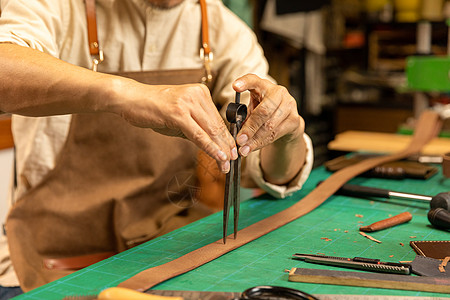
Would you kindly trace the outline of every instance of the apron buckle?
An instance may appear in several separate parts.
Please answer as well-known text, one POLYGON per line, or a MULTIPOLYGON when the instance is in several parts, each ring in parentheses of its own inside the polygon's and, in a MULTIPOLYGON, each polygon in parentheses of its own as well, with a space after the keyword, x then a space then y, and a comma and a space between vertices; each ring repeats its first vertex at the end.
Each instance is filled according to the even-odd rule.
POLYGON ((211 67, 213 59, 213 54, 212 52, 208 52, 206 56, 205 54, 205 50, 204 48, 200 48, 200 58, 203 60, 205 69, 205 75, 202 79, 202 83, 209 83, 212 81, 213 75, 212 77, 211 67))
MULTIPOLYGON (((100 63, 104 61, 104 59, 103 50, 97 45, 96 48, 98 48, 98 54, 94 55, 91 55, 92 61, 92 65, 91 69, 95 72, 97 72, 98 66, 100 63)), ((96 44, 98 43, 94 43, 96 44)))

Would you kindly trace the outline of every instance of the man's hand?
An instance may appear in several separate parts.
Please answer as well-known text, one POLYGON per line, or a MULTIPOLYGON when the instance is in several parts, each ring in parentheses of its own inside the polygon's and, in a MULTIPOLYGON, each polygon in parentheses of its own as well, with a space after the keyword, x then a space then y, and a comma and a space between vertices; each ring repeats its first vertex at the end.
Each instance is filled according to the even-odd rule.
POLYGON ((250 91, 251 97, 248 111, 249 114, 237 137, 237 142, 240 147, 239 151, 241 155, 246 156, 251 152, 258 149, 262 149, 261 156, 261 164, 266 180, 276 184, 284 184, 293 178, 298 172, 303 165, 305 158, 305 147, 303 138, 304 128, 304 121, 297 112, 297 104, 295 100, 288 92, 286 88, 275 84, 269 81, 252 74, 248 74, 238 79, 234 82, 233 87, 237 92, 250 91))
POLYGON ((166 135, 184 137, 192 141, 201 149, 217 161, 220 170, 225 173, 230 169, 230 160, 238 157, 235 143, 225 124, 213 102, 208 88, 202 84, 172 85, 165 86, 161 85, 155 86, 143 85, 130 80, 130 88, 120 88, 121 91, 128 90, 120 101, 114 112, 120 115, 132 125, 140 127, 148 127, 158 132, 166 135))
POLYGON ((237 137, 237 143, 241 146, 240 150, 241 155, 246 156, 251 152, 278 141, 285 143, 295 139, 302 138, 304 127, 303 119, 299 115, 297 111, 297 104, 294 98, 288 92, 286 88, 272 83, 255 75, 250 74, 237 79, 234 83, 233 87, 238 92, 242 92, 248 89, 251 93, 251 98, 249 106, 249 115, 237 137))

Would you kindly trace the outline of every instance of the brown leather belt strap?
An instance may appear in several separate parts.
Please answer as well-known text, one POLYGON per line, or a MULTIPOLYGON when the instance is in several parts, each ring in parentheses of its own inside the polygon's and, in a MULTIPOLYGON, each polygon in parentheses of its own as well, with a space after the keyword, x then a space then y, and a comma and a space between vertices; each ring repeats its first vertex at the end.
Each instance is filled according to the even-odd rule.
POLYGON ((207 12, 207 8, 205 0, 200 0, 201 11, 202 21, 202 48, 203 46, 205 56, 209 56, 211 52, 211 49, 209 43, 209 36, 208 23, 207 12))
POLYGON ((203 61, 205 69, 205 75, 203 79, 202 77, 202 82, 208 85, 208 84, 212 82, 213 77, 212 70, 213 53, 211 50, 209 42, 209 33, 208 24, 207 9, 206 0, 199 0, 200 5, 201 9, 201 16, 202 20, 201 25, 201 32, 202 46, 200 49, 200 57, 203 61))
POLYGON ((96 12, 96 7, 95 0, 85 0, 86 12, 87 20, 89 49, 91 56, 94 56, 99 55, 99 45, 97 33, 96 12))
POLYGON ((159 266, 150 268, 141 272, 119 284, 119 286, 134 289, 140 291, 144 291, 166 280, 196 268, 221 256, 270 232, 308 213, 321 204, 332 195, 344 184, 352 178, 380 164, 400 159, 416 153, 437 134, 441 126, 441 122, 437 113, 430 111, 426 111, 421 116, 417 124, 414 136, 409 146, 404 150, 394 154, 368 159, 352 166, 347 167, 333 174, 310 193, 298 202, 289 208, 245 228, 239 231, 237 240, 230 237, 225 245, 219 240, 191 252, 174 260, 159 266))

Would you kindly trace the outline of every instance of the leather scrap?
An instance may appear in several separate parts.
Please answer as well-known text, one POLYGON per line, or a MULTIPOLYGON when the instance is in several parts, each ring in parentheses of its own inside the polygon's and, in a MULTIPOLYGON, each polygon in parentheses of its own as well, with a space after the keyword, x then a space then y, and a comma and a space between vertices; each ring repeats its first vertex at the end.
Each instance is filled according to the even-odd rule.
POLYGON ((421 255, 416 255, 415 259, 410 263, 410 264, 412 268, 412 272, 415 274, 423 276, 444 277, 450 277, 450 270, 446 270, 446 272, 440 272, 439 267, 439 266, 442 262, 441 260, 423 256, 421 255))
POLYGON ((435 241, 410 241, 410 245, 417 254, 424 256, 441 260, 450 255, 450 241, 441 241, 437 240, 435 241))
POLYGON ((226 244, 222 244, 222 239, 197 249, 176 259, 164 264, 144 270, 119 284, 118 286, 133 289, 140 291, 144 291, 164 281, 192 270, 260 237, 279 228, 284 225, 308 213, 320 205, 337 191, 341 186, 354 177, 381 164, 392 161, 398 160, 416 153, 420 151, 422 147, 435 137, 440 130, 442 123, 437 113, 432 111, 425 111, 420 117, 417 123, 413 138, 410 143, 404 150, 390 155, 372 158, 366 160, 338 171, 333 174, 302 199, 289 208, 240 230, 238 233, 238 239, 234 239, 230 235, 226 244))

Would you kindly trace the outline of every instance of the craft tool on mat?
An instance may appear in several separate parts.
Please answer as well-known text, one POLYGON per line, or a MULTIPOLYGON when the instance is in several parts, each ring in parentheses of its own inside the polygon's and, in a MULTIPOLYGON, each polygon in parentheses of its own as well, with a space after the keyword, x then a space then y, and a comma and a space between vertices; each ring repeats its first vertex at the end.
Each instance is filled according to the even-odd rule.
MULTIPOLYGON (((229 214, 230 208, 232 203, 234 214, 234 238, 236 239, 238 227, 240 200, 240 188, 241 166, 241 158, 239 154, 238 158, 230 163, 230 170, 226 175, 223 216, 223 242, 225 245, 227 236, 229 214)), ((240 93, 236 91, 235 102, 228 105, 226 112, 226 117, 230 124, 230 132, 235 140, 243 122, 246 118, 247 114, 247 109, 246 105, 240 103, 240 93)))
POLYGON ((289 281, 311 283, 353 286, 403 290, 416 291, 422 291, 449 294, 450 292, 450 279, 445 277, 403 276, 405 275, 389 274, 382 274, 361 272, 339 271, 318 269, 292 268, 289 273, 289 281))
POLYGON ((407 264, 388 262, 382 262, 378 259, 375 259, 359 257, 350 258, 330 256, 309 254, 303 254, 297 253, 293 255, 293 259, 302 260, 306 262, 327 265, 357 269, 384 273, 388 273, 408 275, 411 274, 411 266, 407 264))
POLYGON ((412 219, 412 214, 408 212, 404 212, 389 218, 385 219, 379 221, 366 226, 362 226, 358 229, 361 231, 368 232, 373 232, 392 227, 396 225, 397 225, 408 222, 412 219))
POLYGON ((400 199, 407 200, 422 201, 429 202, 431 208, 443 208, 450 211, 450 192, 443 192, 433 196, 424 195, 394 191, 391 190, 372 187, 363 186, 352 184, 345 184, 335 193, 344 195, 362 197, 376 197, 390 199, 400 199))
POLYGON ((450 229, 450 192, 443 192, 434 196, 430 196, 394 191, 372 187, 369 187, 351 184, 345 184, 335 193, 337 194, 360 197, 377 197, 391 199, 405 199, 410 200, 425 201, 430 203, 430 207, 431 209, 428 214, 428 219, 435 227, 443 229, 450 229))

